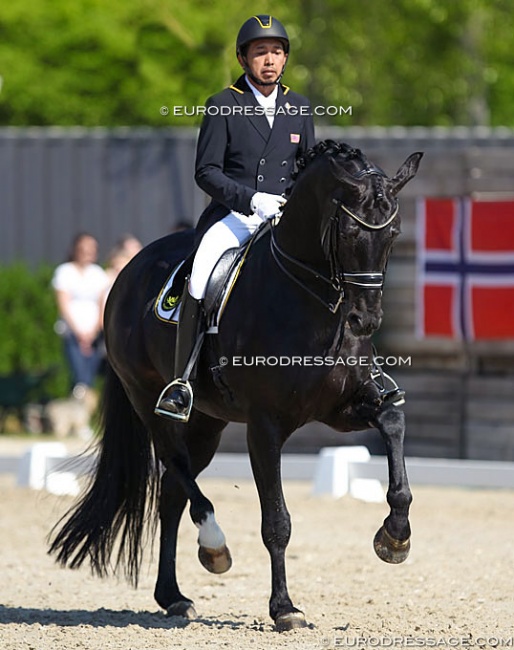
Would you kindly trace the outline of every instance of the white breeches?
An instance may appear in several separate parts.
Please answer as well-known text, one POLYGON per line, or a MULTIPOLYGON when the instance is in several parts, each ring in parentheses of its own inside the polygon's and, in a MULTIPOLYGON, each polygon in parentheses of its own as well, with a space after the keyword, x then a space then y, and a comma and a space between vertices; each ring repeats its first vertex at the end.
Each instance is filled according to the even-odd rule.
POLYGON ((199 300, 204 298, 207 284, 211 274, 217 262, 226 250, 243 245, 264 221, 256 214, 248 216, 231 211, 227 216, 210 227, 204 235, 198 248, 194 261, 189 286, 189 290, 192 297, 199 300))

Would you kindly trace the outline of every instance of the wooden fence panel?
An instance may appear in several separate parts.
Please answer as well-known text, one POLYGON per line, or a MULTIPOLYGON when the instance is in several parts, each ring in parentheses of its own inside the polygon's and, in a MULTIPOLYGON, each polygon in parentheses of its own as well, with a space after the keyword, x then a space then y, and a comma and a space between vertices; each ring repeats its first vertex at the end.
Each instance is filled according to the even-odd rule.
MULTIPOLYGON (((416 302, 418 298, 416 248, 416 199, 425 196, 449 196, 512 197, 514 172, 514 130, 486 129, 321 128, 316 130, 318 139, 329 137, 356 145, 391 176, 413 151, 426 151, 417 176, 400 194, 402 233, 395 245, 387 273, 383 302, 384 314, 383 326, 375 338, 380 353, 412 357, 411 367, 389 369, 407 391, 407 450, 409 454, 435 456, 514 459, 513 443, 514 341, 482 341, 469 344, 446 339, 419 339, 416 334, 416 302)), ((194 223, 206 203, 206 197, 195 185, 193 175, 197 131, 181 129, 6 129, 0 129, 0 209, 2 216, 2 236, 0 240, 0 263, 5 264, 21 259, 35 265, 44 261, 55 265, 65 259, 72 236, 79 230, 89 230, 99 238, 101 261, 120 234, 130 231, 147 243, 169 232, 180 220, 194 223)), ((288 444, 296 451, 312 451, 322 446, 369 438, 375 445, 375 434, 362 433, 346 437, 320 425, 307 425, 288 444)), ((239 426, 227 433, 224 445, 245 447, 239 426)))

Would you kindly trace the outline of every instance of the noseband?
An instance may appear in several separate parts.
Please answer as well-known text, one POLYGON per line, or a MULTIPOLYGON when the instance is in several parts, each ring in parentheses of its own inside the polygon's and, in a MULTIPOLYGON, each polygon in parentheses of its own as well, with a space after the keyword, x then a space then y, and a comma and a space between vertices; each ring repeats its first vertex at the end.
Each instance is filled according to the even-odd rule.
POLYGON ((385 228, 394 220, 398 213, 399 206, 397 200, 391 214, 385 222, 381 224, 370 224, 362 219, 341 202, 336 199, 331 199, 337 207, 335 212, 330 219, 322 239, 328 230, 330 255, 330 260, 332 271, 332 276, 342 276, 343 283, 355 285, 365 289, 382 289, 384 280, 384 272, 346 273, 338 269, 336 257, 337 252, 334 250, 332 230, 337 230, 338 226, 337 212, 337 208, 341 209, 358 223, 366 228, 377 231, 385 228), (332 228, 335 221, 337 228, 332 228))
MULTIPOLYGON (((321 239, 324 250, 327 250, 331 271, 331 277, 329 278, 289 255, 278 246, 272 228, 270 242, 272 255, 279 268, 291 279, 335 314, 344 300, 344 285, 348 284, 369 290, 382 290, 384 281, 384 272, 346 273, 340 269, 337 257, 337 237, 339 229, 338 209, 342 210, 363 227, 375 231, 382 230, 390 224, 397 216, 399 207, 397 199, 391 214, 383 224, 371 224, 362 219, 341 202, 336 199, 331 199, 336 208, 328 220, 321 239), (325 301, 288 270, 279 258, 284 259, 312 275, 317 279, 330 286, 336 293, 337 300, 332 302, 325 301)), ((353 176, 357 178, 371 175, 386 176, 383 172, 375 168, 367 167, 353 176)), ((379 191, 376 198, 382 198, 383 194, 379 191)))

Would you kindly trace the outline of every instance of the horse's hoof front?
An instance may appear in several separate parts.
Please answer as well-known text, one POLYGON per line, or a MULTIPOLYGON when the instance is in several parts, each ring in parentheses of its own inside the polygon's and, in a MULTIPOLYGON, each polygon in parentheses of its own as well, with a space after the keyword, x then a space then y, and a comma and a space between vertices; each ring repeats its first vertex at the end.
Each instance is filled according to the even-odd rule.
POLYGON ((288 631, 294 629, 302 628, 307 626, 307 622, 303 613, 299 611, 293 611, 278 616, 275 622, 276 631, 281 632, 288 631))
POLYGON ((188 599, 183 601, 179 601, 169 606, 166 611, 166 616, 170 617, 175 616, 180 617, 191 620, 197 618, 197 613, 194 607, 194 603, 188 599))
POLYGON ((230 552, 226 545, 217 549, 213 549, 201 546, 199 547, 198 556, 201 563, 210 573, 220 574, 226 572, 232 567, 232 560, 230 552))
POLYGON ((394 539, 387 531, 383 525, 378 531, 374 539, 374 549, 378 557, 385 562, 393 564, 399 564, 405 561, 409 554, 410 548, 410 538, 402 541, 394 539))

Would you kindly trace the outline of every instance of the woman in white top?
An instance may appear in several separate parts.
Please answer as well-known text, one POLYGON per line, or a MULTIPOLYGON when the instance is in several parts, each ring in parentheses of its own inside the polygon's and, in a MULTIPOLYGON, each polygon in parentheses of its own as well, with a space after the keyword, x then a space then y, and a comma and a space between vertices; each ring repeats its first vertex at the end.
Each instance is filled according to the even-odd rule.
POLYGON ((83 385, 92 387, 102 359, 102 350, 100 345, 102 337, 103 309, 104 296, 108 286, 108 278, 104 270, 97 264, 98 242, 93 236, 87 233, 80 233, 73 241, 70 260, 56 268, 51 284, 55 290, 60 319, 57 330, 63 337, 66 356, 71 370, 73 388, 83 385))

